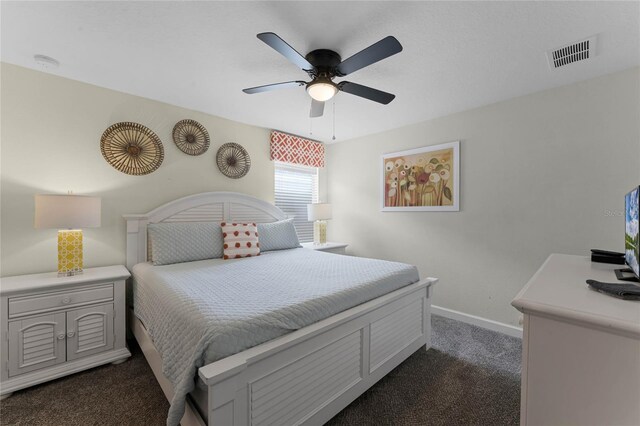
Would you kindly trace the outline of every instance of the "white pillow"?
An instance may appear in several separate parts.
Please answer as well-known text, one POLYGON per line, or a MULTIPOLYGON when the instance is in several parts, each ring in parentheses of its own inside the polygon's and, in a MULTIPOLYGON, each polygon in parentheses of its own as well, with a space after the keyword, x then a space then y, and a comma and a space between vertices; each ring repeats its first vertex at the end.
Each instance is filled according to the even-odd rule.
POLYGON ((293 218, 292 218, 270 223, 259 223, 257 226, 260 244, 260 248, 262 252, 296 248, 301 247, 293 221, 293 218))
POLYGON ((154 265, 165 265, 206 259, 223 258, 223 245, 222 230, 219 224, 212 222, 177 222, 175 223, 165 223, 149 224, 147 230, 149 237, 151 260, 154 265))

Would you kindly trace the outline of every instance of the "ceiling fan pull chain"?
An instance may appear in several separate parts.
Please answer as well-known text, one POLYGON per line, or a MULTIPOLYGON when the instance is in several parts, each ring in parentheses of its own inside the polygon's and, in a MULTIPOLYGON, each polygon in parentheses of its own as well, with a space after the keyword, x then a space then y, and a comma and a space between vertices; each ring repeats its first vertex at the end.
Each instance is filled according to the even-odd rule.
POLYGON ((310 116, 309 123, 310 121, 310 126, 309 135, 313 135, 312 128, 313 121, 310 116))
POLYGON ((334 98, 333 105, 333 135, 332 140, 336 141, 335 130, 335 100, 334 98))

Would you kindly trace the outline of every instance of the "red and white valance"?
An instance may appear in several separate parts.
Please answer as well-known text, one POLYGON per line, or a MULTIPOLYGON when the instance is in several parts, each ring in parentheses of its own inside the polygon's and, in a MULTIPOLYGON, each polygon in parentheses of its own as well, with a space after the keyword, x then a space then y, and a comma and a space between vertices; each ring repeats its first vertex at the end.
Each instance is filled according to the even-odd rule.
POLYGON ((270 144, 271 160, 313 167, 324 167, 325 163, 325 147, 323 143, 273 130, 271 134, 270 144))

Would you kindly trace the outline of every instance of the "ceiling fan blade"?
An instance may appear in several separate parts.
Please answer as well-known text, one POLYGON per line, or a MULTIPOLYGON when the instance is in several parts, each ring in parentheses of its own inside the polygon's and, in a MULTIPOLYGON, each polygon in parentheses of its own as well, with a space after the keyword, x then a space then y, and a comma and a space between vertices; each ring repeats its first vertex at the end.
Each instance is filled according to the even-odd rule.
POLYGON ((354 72, 400 52, 403 50, 402 46, 396 38, 392 36, 389 36, 357 53, 343 61, 336 68, 343 77, 354 72))
POLYGON ((314 69, 313 65, 308 62, 302 55, 277 35, 271 32, 267 32, 256 35, 262 41, 281 54, 291 62, 293 63, 303 70, 308 71, 314 69))
POLYGON ((252 94, 281 89, 296 87, 302 86, 306 84, 304 81, 288 81, 290 82, 285 82, 266 85, 249 88, 243 89, 243 93, 252 94))
POLYGON ((315 99, 312 99, 311 107, 310 112, 310 117, 312 118, 321 117, 323 114, 325 102, 316 101, 315 99))
POLYGON ((346 81, 338 84, 339 89, 344 92, 371 100, 385 105, 390 103, 395 97, 395 95, 382 91, 365 86, 350 82, 346 81))

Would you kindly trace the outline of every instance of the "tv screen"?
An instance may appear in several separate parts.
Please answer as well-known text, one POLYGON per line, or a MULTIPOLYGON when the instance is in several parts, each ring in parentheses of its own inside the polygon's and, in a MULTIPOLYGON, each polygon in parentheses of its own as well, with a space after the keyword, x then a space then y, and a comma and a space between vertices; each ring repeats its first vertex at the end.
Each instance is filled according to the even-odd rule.
POLYGON ((639 213, 640 187, 638 187, 629 192, 625 197, 625 220, 626 224, 625 235, 625 259, 627 264, 632 270, 636 276, 640 277, 640 270, 639 263, 640 253, 639 230, 639 213))

